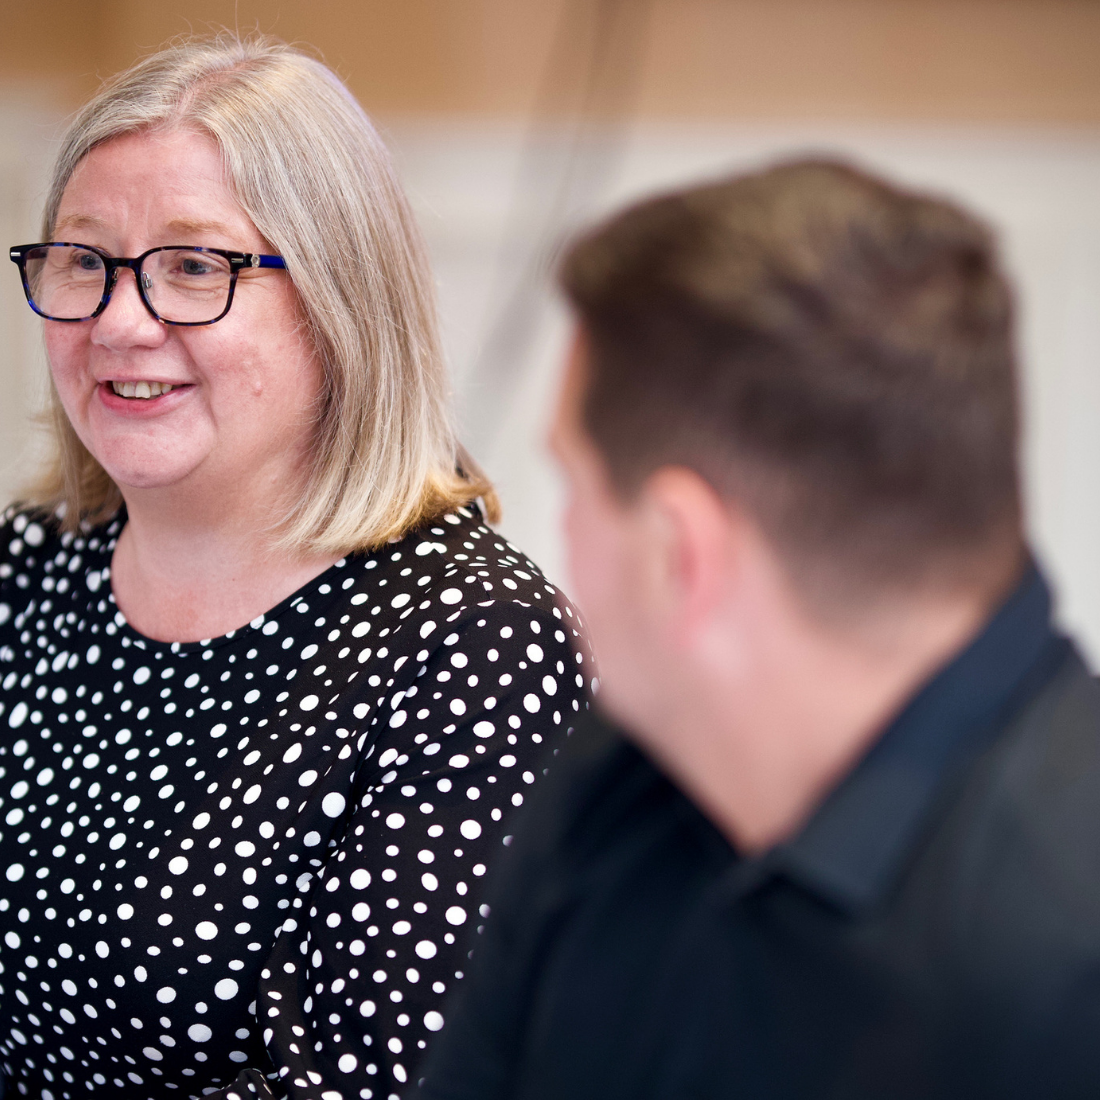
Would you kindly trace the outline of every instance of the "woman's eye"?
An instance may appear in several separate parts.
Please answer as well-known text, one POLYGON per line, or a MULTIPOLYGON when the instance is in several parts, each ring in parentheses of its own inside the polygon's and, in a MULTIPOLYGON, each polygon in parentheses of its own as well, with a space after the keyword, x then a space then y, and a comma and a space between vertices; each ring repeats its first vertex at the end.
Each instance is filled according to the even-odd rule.
POLYGON ((77 255, 76 260, 76 264, 82 271, 98 271, 102 266, 102 261, 100 257, 93 253, 82 253, 77 255))
POLYGON ((184 275, 203 275, 211 273, 212 269, 210 265, 199 259, 185 258, 181 264, 181 269, 184 275))

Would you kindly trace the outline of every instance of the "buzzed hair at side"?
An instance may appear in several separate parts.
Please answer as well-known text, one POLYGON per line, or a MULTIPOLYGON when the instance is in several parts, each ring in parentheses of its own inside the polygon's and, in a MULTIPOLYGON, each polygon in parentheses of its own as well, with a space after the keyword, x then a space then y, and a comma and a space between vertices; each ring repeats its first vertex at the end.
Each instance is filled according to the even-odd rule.
POLYGON ((1011 296, 989 228, 947 200, 896 187, 846 164, 823 160, 803 160, 645 201, 590 231, 568 250, 561 270, 562 286, 577 311, 588 348, 584 425, 606 462, 616 489, 628 499, 660 465, 686 465, 752 513, 807 591, 854 595, 933 585, 1000 585, 1021 555, 1021 503, 1017 458, 1019 423, 1011 296))

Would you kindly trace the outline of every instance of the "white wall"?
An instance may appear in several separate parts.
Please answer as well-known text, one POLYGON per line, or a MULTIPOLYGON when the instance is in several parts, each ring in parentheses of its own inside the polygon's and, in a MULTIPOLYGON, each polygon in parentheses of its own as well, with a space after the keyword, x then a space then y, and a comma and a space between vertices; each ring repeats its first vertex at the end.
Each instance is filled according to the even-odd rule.
POLYGON ((931 187, 961 199, 1000 228, 1008 264, 1020 290, 1026 421, 1026 479, 1033 541, 1059 591, 1062 619, 1079 634, 1092 658, 1100 657, 1100 133, 901 128, 671 126, 637 128, 626 136, 619 156, 585 192, 566 201, 564 218, 543 219, 556 163, 564 159, 568 136, 549 133, 528 158, 534 170, 518 167, 525 135, 504 128, 395 126, 390 134, 435 257, 445 329, 472 450, 484 461, 502 489, 506 511, 503 529, 559 579, 563 560, 556 525, 560 486, 541 446, 567 324, 547 285, 546 260, 563 227, 644 192, 806 151, 844 154, 907 183, 931 187), (515 361, 485 346, 514 290, 533 269, 537 300, 528 344, 513 338, 515 361))
MULTIPOLYGON (((1063 619, 1080 635, 1094 659, 1100 654, 1100 133, 900 128, 649 126, 618 133, 527 132, 513 125, 445 122, 392 125, 388 136, 424 227, 436 265, 444 329, 467 441, 500 485, 506 510, 503 528, 558 580, 564 579, 557 521, 561 490, 542 443, 568 323, 545 274, 565 229, 644 192, 807 150, 843 153, 905 181, 947 191, 973 206, 1001 228, 1008 261, 1020 289, 1026 414, 1026 473, 1033 539, 1059 589, 1063 619)), ((41 397, 43 377, 37 323, 23 302, 14 265, 0 275, 0 492, 7 499, 28 467, 28 412, 41 397)), ((35 239, 44 168, 57 120, 48 110, 0 106, 0 246, 35 239)))

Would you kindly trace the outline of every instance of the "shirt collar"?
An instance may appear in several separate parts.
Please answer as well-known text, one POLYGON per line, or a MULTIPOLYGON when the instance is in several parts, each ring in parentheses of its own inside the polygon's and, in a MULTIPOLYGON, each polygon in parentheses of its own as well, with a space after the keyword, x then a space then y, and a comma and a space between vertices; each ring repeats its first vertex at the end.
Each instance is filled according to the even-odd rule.
POLYGON ((1020 584, 990 619, 981 634, 920 689, 853 770, 837 786, 798 835, 762 859, 770 870, 802 883, 845 910, 852 911, 872 906, 894 883, 946 780, 988 744, 1010 715, 1045 681, 1073 646, 1051 628, 1051 592, 1037 568, 1032 564, 1020 584))

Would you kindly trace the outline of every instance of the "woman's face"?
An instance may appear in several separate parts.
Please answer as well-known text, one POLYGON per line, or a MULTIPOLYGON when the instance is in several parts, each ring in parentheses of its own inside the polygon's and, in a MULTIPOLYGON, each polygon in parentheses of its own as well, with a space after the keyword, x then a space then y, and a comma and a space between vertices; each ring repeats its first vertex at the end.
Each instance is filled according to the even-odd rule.
MULTIPOLYGON (((311 439, 321 373, 315 352, 302 332, 296 295, 285 271, 248 268, 239 275, 231 311, 214 325, 190 328, 161 324, 142 305, 132 271, 121 269, 110 304, 97 318, 77 323, 45 322, 47 354, 60 400, 79 438, 128 497, 170 488, 182 489, 187 497, 226 502, 243 493, 278 497, 300 474, 311 439), (122 397, 112 383, 145 381, 172 385, 171 391, 156 397, 122 397)), ((217 147, 209 137, 188 131, 126 135, 97 147, 79 163, 63 194, 53 239, 97 246, 115 257, 132 257, 160 245, 196 245, 259 253, 271 250, 229 191, 217 147)))

